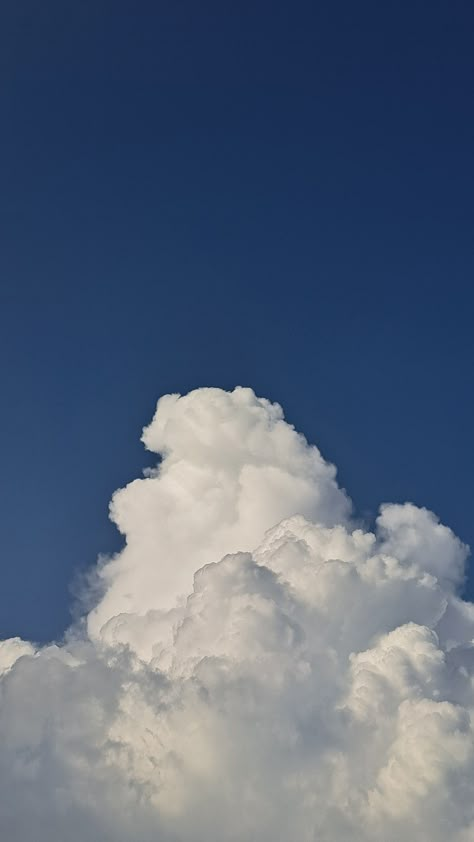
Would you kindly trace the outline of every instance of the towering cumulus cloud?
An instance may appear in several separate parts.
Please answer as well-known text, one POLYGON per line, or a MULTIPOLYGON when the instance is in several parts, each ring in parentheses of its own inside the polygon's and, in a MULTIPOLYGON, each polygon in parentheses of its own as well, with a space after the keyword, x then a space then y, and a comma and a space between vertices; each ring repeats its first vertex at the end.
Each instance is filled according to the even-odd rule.
POLYGON ((432 513, 411 504, 382 506, 374 532, 365 532, 352 520, 350 500, 337 484, 335 469, 284 420, 280 407, 239 388, 230 393, 211 388, 162 398, 142 438, 147 448, 162 456, 157 468, 113 495, 110 515, 126 539, 123 551, 99 565, 95 574, 95 604, 82 624, 68 633, 63 644, 36 649, 18 638, 0 642, 0 837, 11 842, 369 842, 448 842, 474 842, 474 607, 460 599, 467 549, 432 513))

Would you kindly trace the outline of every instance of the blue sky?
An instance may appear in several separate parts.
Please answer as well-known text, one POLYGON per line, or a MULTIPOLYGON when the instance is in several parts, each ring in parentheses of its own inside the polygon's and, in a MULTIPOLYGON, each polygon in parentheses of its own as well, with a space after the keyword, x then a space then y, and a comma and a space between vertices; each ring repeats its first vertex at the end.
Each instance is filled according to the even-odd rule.
POLYGON ((472 518, 473 340, 473 9, 470 3, 188 3, 17 3, 2 10, 0 103, 2 116, 0 359, 2 391, 1 496, 3 566, 0 633, 44 640, 60 635, 69 621, 70 583, 77 572, 120 544, 106 514, 110 494, 151 463, 138 440, 160 394, 206 385, 251 385, 258 393, 281 402, 288 418, 339 467, 339 475, 362 516, 371 518, 380 502, 409 500, 433 509, 464 540, 474 545, 472 518))

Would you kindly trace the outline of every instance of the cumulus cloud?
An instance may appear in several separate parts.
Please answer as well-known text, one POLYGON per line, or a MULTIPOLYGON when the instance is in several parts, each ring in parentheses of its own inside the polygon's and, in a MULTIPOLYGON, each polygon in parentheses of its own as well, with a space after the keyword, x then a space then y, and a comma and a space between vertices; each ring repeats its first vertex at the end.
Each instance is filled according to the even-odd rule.
POLYGON ((408 838, 414 842, 474 842, 474 607, 460 598, 467 548, 432 513, 411 504, 382 506, 373 532, 362 530, 352 518, 350 500, 337 484, 335 469, 285 421, 280 407, 241 387, 229 393, 214 388, 163 397, 142 438, 146 447, 162 457, 156 468, 113 495, 110 515, 126 539, 123 551, 97 566, 95 591, 101 594, 80 629, 70 630, 63 645, 39 648, 16 638, 0 643, 0 832, 10 842, 230 842, 376 842, 408 838))

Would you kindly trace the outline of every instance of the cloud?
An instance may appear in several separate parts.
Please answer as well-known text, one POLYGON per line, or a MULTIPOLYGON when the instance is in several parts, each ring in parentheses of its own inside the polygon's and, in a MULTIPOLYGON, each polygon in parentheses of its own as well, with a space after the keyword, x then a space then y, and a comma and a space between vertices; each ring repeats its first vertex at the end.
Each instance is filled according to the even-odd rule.
POLYGON ((229 393, 210 388, 162 398, 143 438, 146 447, 162 457, 156 469, 114 494, 110 515, 127 540, 121 553, 98 566, 95 578, 101 594, 81 628, 69 631, 64 644, 37 649, 17 638, 0 643, 0 832, 10 842, 129 842, 235 842, 246 838, 261 842, 394 842, 404 836, 415 842, 474 841, 474 608, 458 596, 468 549, 430 512, 410 504, 382 506, 372 534, 352 521, 350 499, 337 485, 335 469, 284 420, 281 408, 241 388, 229 393))

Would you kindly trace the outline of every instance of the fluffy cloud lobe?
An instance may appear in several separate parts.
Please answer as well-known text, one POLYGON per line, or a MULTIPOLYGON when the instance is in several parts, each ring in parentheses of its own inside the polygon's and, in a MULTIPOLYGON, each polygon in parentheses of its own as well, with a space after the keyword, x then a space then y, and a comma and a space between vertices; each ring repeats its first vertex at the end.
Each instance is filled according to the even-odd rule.
POLYGON ((146 448, 161 455, 158 467, 114 494, 110 515, 125 538, 124 550, 96 567, 94 592, 101 594, 79 628, 71 629, 62 645, 36 648, 17 638, 0 642, 0 834, 11 842, 241 842, 394 842, 404 837, 417 842, 474 842, 474 607, 460 599, 467 549, 432 513, 411 504, 382 506, 373 532, 364 531, 352 520, 350 500, 337 484, 335 469, 284 420, 281 408, 240 387, 230 393, 213 388, 163 397, 142 437, 146 448))

